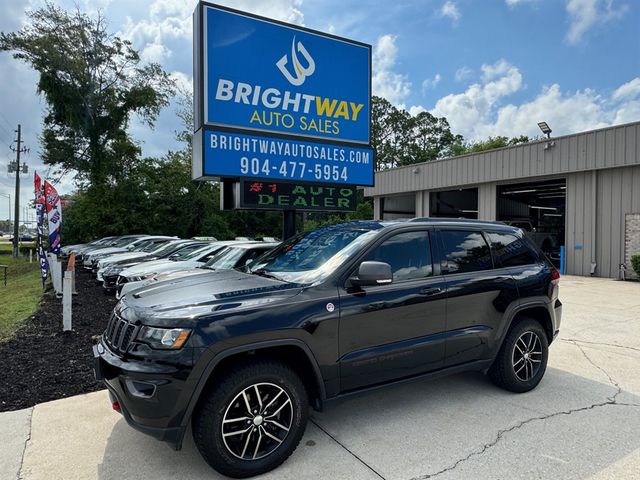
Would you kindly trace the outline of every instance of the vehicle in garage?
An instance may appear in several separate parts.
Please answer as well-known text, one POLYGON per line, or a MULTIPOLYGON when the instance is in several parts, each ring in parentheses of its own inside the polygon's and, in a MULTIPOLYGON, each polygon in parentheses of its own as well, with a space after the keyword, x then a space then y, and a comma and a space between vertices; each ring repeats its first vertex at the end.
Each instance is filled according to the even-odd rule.
POLYGON ((105 382, 113 405, 130 425, 179 449, 186 431, 191 425, 196 446, 206 461, 223 475, 240 478, 261 474, 278 466, 293 452, 303 435, 308 418, 309 405, 321 410, 327 400, 390 383, 470 370, 486 371, 494 384, 513 392, 525 392, 535 388, 545 374, 549 346, 559 331, 562 305, 558 298, 559 273, 521 230, 495 222, 430 219, 423 221, 393 223, 362 221, 328 226, 292 237, 242 270, 216 270, 149 285, 123 296, 109 319, 105 332, 94 341, 95 377, 105 382))

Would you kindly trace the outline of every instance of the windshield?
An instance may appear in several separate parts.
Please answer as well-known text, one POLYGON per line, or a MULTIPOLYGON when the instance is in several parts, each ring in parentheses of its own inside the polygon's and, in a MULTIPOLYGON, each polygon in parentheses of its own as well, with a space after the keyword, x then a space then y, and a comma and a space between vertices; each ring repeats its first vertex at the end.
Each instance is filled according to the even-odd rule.
POLYGON ((212 247, 209 245, 202 246, 202 244, 190 244, 183 247, 174 252, 171 256, 172 260, 180 261, 189 259, 189 260, 196 256, 202 252, 208 251, 212 247))
POLYGON ((321 228, 315 231, 302 233, 288 240, 258 259, 249 267, 249 273, 268 273, 285 281, 308 284, 316 283, 322 281, 331 274, 375 235, 381 225, 375 224, 368 226, 356 225, 352 227, 343 224, 321 228))
POLYGON ((153 240, 149 242, 149 243, 139 250, 150 253, 155 253, 155 251, 164 246, 172 240, 166 239, 168 240, 153 240))
POLYGON ((215 269, 233 269, 240 258, 246 253, 247 249, 240 247, 231 246, 223 249, 211 259, 205 263, 204 267, 215 269))
POLYGON ((157 256, 162 257, 171 253, 184 246, 185 242, 177 240, 170 240, 169 242, 155 249, 152 253, 157 256))
POLYGON ((111 245, 114 247, 123 247, 137 240, 137 239, 132 238, 130 237, 126 237, 128 238, 123 238, 116 241, 111 245))
POLYGON ((143 251, 143 249, 149 245, 153 244, 153 240, 147 239, 141 239, 135 241, 125 247, 130 251, 143 251))

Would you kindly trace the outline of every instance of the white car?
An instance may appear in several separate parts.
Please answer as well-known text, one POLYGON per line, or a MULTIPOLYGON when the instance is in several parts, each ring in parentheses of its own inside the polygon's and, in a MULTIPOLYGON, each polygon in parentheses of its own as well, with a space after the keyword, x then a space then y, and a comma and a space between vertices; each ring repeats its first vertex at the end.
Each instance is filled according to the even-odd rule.
POLYGON ((194 268, 183 268, 167 271, 145 278, 137 277, 137 281, 123 283, 122 287, 117 295, 117 299, 140 288, 162 281, 169 281, 191 275, 197 275, 205 273, 209 270, 243 268, 268 251, 279 245, 279 243, 249 242, 227 242, 231 244, 222 249, 212 257, 209 261, 194 268))
POLYGON ((145 239, 145 242, 141 242, 131 251, 113 253, 103 256, 93 263, 94 270, 97 269, 97 279, 102 282, 101 273, 106 268, 117 263, 123 262, 127 260, 138 260, 143 261, 145 257, 155 258, 156 253, 169 244, 180 241, 181 240, 174 237, 151 237, 145 239))
POLYGON ((138 282, 155 277, 157 274, 195 268, 203 265, 221 250, 227 246, 239 242, 231 241, 222 241, 220 242, 213 242, 194 251, 188 252, 184 255, 178 254, 165 258, 146 262, 126 268, 119 273, 117 282, 118 290, 125 284, 138 282))
POLYGON ((83 255, 83 264, 84 268, 90 270, 94 267, 98 260, 112 254, 131 251, 142 244, 149 237, 145 236, 140 237, 129 237, 123 238, 115 242, 112 246, 99 248, 95 249, 91 249, 83 255))

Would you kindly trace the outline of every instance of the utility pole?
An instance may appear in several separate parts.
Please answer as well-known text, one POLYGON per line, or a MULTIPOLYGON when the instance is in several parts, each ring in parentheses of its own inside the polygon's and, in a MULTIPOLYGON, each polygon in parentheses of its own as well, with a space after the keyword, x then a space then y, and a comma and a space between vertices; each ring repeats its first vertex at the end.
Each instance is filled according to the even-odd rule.
POLYGON ((13 249, 13 257, 18 259, 19 253, 19 224, 20 212, 19 208, 20 198, 20 173, 27 173, 28 170, 26 164, 21 169, 20 160, 20 154, 28 152, 28 148, 22 146, 21 131, 21 125, 18 123, 17 134, 16 147, 10 147, 16 154, 16 158, 15 165, 9 165, 9 172, 12 172, 14 167, 15 168, 16 175, 14 209, 14 226, 13 249))

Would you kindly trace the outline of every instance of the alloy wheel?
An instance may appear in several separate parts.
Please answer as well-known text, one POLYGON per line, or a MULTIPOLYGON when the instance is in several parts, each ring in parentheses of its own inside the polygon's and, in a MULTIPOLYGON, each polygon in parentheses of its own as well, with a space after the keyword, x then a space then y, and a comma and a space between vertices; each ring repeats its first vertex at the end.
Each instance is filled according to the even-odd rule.
POLYGON ((520 380, 526 382, 535 377, 540 369, 542 361, 542 345, 540 339, 537 334, 531 331, 525 331, 517 340, 514 345, 512 356, 512 364, 516 377, 520 380))
POLYGON ((281 445, 288 435, 292 425, 294 413, 291 399, 285 390, 277 385, 270 383, 256 383, 244 389, 233 398, 225 412, 222 424, 222 436, 226 449, 237 458, 244 460, 258 460, 271 454, 281 445))

